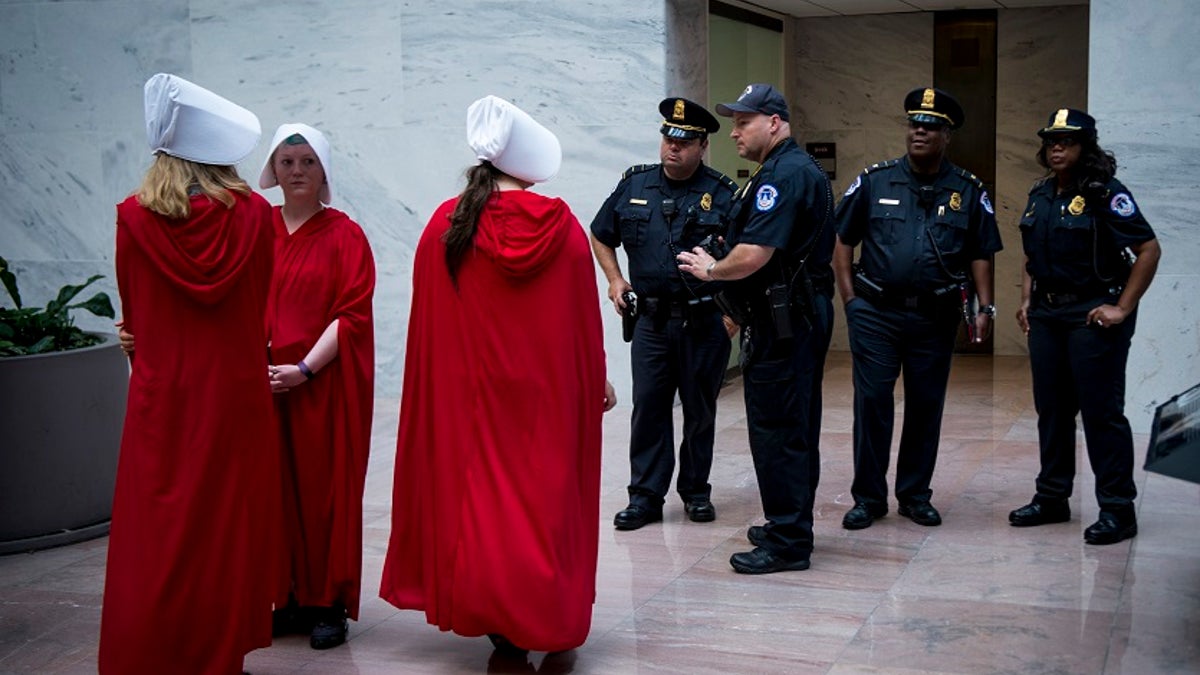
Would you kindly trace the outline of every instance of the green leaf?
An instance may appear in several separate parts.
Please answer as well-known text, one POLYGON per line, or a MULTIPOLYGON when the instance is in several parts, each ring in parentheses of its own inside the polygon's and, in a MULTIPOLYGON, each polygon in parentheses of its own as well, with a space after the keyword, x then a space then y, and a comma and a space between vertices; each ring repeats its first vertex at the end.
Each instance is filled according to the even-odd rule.
POLYGON ((80 285, 66 285, 61 288, 57 297, 55 300, 47 304, 45 311, 50 314, 54 314, 60 312, 65 311, 67 304, 80 292, 89 285, 104 276, 102 275, 94 275, 80 285))
POLYGON ((83 308, 98 316, 110 318, 115 318, 115 311, 109 297, 106 293, 101 292, 84 302, 71 305, 65 309, 83 308))
POLYGON ((0 279, 17 308, 22 308, 22 303, 16 281, 15 275, 9 270, 7 261, 0 256, 0 279))
POLYGON ((54 340, 53 336, 45 336, 26 349, 26 353, 31 354, 36 354, 49 351, 53 351, 54 344, 54 340))

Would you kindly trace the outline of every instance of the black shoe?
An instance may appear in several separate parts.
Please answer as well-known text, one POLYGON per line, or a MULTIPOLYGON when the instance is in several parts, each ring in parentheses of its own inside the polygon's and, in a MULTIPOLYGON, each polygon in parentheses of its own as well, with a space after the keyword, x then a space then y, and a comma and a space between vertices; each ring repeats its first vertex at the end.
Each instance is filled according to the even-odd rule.
POLYGON ((310 608, 298 606, 293 599, 284 607, 274 610, 272 614, 272 637, 280 637, 295 634, 309 634, 312 630, 314 623, 314 619, 310 608))
POLYGON ((312 630, 310 640, 310 647, 317 650, 328 649, 339 646, 346 641, 348 630, 348 622, 344 608, 335 606, 331 608, 319 608, 317 618, 312 630))
POLYGON ((623 510, 617 513, 614 519, 614 524, 617 530, 635 530, 653 522, 661 521, 663 516, 661 506, 655 509, 641 503, 631 503, 623 510))
POLYGON ((914 522, 923 526, 939 526, 942 522, 941 516, 935 508, 928 502, 921 501, 901 504, 898 510, 899 515, 910 518, 914 522))
POLYGON ((767 537, 765 527, 756 525, 747 529, 747 539, 754 547, 762 547, 767 537))
POLYGON ((709 498, 703 497, 698 498, 694 498, 684 504, 685 511, 690 520, 694 522, 710 522, 715 520, 716 516, 715 508, 709 498))
POLYGON ((869 507, 865 502, 856 502, 853 508, 846 513, 843 518, 842 524, 845 529, 855 530, 867 528, 873 523, 875 519, 881 518, 886 515, 887 511, 886 506, 874 508, 869 507))
POLYGON ((1130 517, 1123 522, 1117 515, 1110 512, 1101 511, 1097 522, 1085 529, 1084 536, 1085 543, 1093 545, 1108 545, 1132 538, 1137 534, 1137 525, 1135 520, 1130 517))
POLYGON ((511 657, 522 658, 527 656, 529 650, 518 647, 502 635, 490 632, 487 636, 492 643, 497 654, 507 657, 511 657))
POLYGON ((752 551, 733 554, 730 559, 730 564, 737 573, 746 574, 766 574, 784 571, 794 571, 805 570, 810 567, 810 560, 806 558, 797 560, 788 560, 776 555, 761 547, 756 547, 752 551))
POLYGON ((1070 508, 1066 500, 1040 500, 1035 498, 1032 502, 1011 512, 1009 516, 1010 525, 1017 527, 1026 527, 1070 521, 1070 508))

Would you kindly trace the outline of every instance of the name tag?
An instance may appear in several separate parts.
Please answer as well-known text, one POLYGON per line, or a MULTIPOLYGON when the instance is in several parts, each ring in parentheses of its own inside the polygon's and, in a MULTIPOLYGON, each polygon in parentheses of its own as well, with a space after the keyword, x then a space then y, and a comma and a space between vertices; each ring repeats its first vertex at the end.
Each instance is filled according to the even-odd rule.
POLYGON ((632 198, 629 201, 630 204, 640 205, 644 205, 648 204, 648 201, 644 199, 632 198))
POLYGON ((879 204, 888 205, 899 205, 900 201, 897 199, 880 198, 878 201, 879 204))

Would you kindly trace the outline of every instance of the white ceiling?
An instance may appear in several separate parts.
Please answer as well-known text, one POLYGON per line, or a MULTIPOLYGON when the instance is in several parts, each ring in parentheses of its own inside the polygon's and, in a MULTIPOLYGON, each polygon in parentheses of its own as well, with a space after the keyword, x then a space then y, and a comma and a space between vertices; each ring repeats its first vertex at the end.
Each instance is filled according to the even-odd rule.
POLYGON ((848 15, 898 13, 969 9, 997 9, 1068 5, 1088 5, 1090 0, 748 0, 746 4, 758 6, 782 14, 798 17, 816 17, 848 15))

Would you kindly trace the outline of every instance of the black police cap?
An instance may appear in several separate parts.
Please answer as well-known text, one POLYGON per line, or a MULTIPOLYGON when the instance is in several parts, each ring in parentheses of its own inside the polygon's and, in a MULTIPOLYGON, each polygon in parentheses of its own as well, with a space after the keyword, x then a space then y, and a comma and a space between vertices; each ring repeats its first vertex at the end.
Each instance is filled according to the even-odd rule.
POLYGON ((922 123, 947 125, 952 129, 958 129, 965 121, 964 111, 958 101, 950 94, 940 89, 932 88, 918 88, 911 91, 904 99, 905 110, 909 120, 922 123))
POLYGON ((1082 110, 1067 108, 1061 108, 1051 114, 1046 127, 1038 131, 1038 135, 1044 138, 1053 135, 1075 135, 1095 137, 1096 133, 1096 123, 1094 118, 1082 110))
POLYGON ((756 113, 768 115, 777 115, 785 122, 789 121, 789 111, 787 102, 784 96, 770 84, 760 83, 755 83, 747 86, 736 102, 716 104, 716 112, 722 116, 731 117, 737 112, 748 113, 756 113))
POLYGON ((683 139, 704 138, 709 134, 718 131, 720 127, 718 120, 702 106, 688 99, 677 97, 671 97, 660 102, 659 110, 663 117, 663 123, 661 129, 662 135, 671 138, 683 139))

